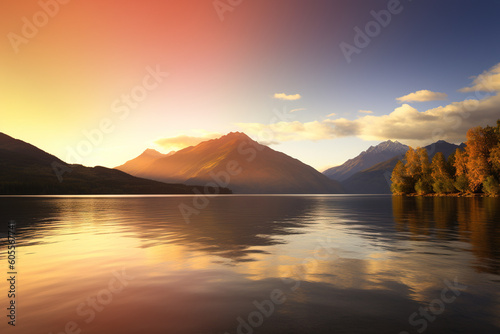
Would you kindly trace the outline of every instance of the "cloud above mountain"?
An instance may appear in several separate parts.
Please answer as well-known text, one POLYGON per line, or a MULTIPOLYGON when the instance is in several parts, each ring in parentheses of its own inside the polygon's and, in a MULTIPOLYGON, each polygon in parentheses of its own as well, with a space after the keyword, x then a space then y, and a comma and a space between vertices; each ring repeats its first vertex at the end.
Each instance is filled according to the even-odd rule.
POLYGON ((164 149, 169 151, 173 150, 176 151, 190 146, 194 146, 204 141, 212 139, 218 138, 223 135, 219 133, 206 133, 205 135, 199 136, 180 135, 172 137, 162 138, 155 141, 155 145, 156 144, 164 149))
POLYGON ((440 100, 445 100, 449 97, 445 93, 433 92, 429 90, 421 90, 414 92, 398 98, 396 100, 400 102, 400 103, 409 102, 422 102, 440 100))
POLYGON ((496 91, 495 95, 476 94, 462 101, 450 103, 444 106, 421 111, 407 104, 403 104, 386 115, 376 116, 370 114, 353 120, 341 118, 307 122, 279 122, 270 124, 252 123, 241 123, 237 124, 246 132, 255 137, 264 136, 269 140, 281 142, 286 141, 313 140, 333 139, 343 137, 356 136, 366 140, 399 140, 412 145, 424 145, 442 139, 452 142, 462 142, 468 129, 474 126, 494 125, 499 117, 500 106, 500 64, 473 79, 472 86, 461 90, 465 92, 490 91, 496 91))

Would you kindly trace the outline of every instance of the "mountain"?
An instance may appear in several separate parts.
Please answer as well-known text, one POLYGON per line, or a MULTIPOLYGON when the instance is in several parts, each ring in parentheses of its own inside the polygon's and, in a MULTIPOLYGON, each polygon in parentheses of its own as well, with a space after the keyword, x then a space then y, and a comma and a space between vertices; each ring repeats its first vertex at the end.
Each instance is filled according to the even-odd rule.
MULTIPOLYGON (((346 190, 350 193, 379 194, 390 194, 391 192, 390 188, 391 182, 390 180, 392 171, 397 163, 402 157, 402 155, 387 160, 377 164, 369 168, 354 174, 342 182, 342 184, 346 190)), ((446 158, 453 153, 454 153, 457 148, 464 148, 466 144, 457 145, 440 140, 435 143, 424 147, 428 152, 430 160, 432 159, 436 153, 440 152, 444 154, 446 158)))
POLYGON ((176 151, 172 151, 167 154, 163 154, 153 149, 146 149, 142 154, 135 158, 126 162, 127 163, 115 168, 132 175, 140 173, 144 168, 148 166, 155 161, 160 158, 172 155, 176 151))
POLYGON ((429 157, 432 161, 432 159, 436 153, 440 152, 444 154, 445 158, 447 158, 456 151, 457 147, 462 149, 466 146, 463 142, 459 145, 449 143, 443 140, 439 140, 439 141, 424 147, 428 151, 429 157))
POLYGON ((331 179, 339 181, 343 181, 358 172, 371 167, 377 164, 405 154, 409 147, 396 141, 395 142, 388 140, 375 146, 371 146, 368 150, 364 151, 354 158, 347 161, 342 165, 330 168, 322 173, 331 179))
POLYGON ((357 194, 390 194, 391 177, 392 171, 401 157, 398 156, 377 164, 369 168, 354 174, 342 182, 342 184, 348 193, 357 194))
MULTIPOLYGON (((4 134, 0 132, 0 194, 191 194, 196 190, 204 190, 200 187, 177 184, 167 184, 155 181, 138 178, 117 170, 103 167, 97 167, 91 168, 80 165, 68 164, 56 157, 47 153, 32 145, 4 134)), ((221 189, 221 192, 230 193, 229 189, 221 189)))
MULTIPOLYGON (((157 158, 154 162, 134 167, 140 172, 132 172, 136 176, 166 182, 180 182, 188 184, 216 184, 228 187, 236 193, 291 193, 343 193, 342 187, 338 182, 329 179, 311 167, 287 155, 260 144, 253 140, 243 133, 233 132, 217 139, 209 140, 176 152, 169 156, 157 158)), ((126 170, 127 164, 117 167, 119 169, 126 170)))

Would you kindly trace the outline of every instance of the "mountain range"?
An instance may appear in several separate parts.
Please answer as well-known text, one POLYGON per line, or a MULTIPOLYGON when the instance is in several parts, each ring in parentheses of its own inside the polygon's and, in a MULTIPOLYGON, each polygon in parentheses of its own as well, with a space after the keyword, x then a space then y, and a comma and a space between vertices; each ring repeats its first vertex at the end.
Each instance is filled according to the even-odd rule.
MULTIPOLYGON (((390 179, 392 171, 398 160, 402 158, 409 147, 398 142, 386 141, 370 148, 339 166, 328 169, 323 174, 298 160, 260 144, 241 132, 232 132, 219 138, 205 141, 195 146, 188 147, 179 151, 164 154, 152 149, 147 149, 139 156, 114 169, 97 166, 92 168, 74 164, 69 164, 33 145, 0 133, 0 194, 183 194, 202 193, 208 190, 221 193, 276 194, 390 193, 390 179)), ((465 147, 441 141, 425 147, 431 159, 437 152, 441 152, 447 157, 459 147, 465 147)))
MULTIPOLYGON (((167 184, 151 180, 138 178, 117 170, 98 166, 92 168, 74 164, 68 164, 56 157, 28 143, 11 137, 0 132, 0 194, 116 194, 193 194, 195 190, 203 191, 202 187, 179 184, 167 184)), ((218 189, 222 193, 230 193, 229 189, 218 189)))
POLYGON ((232 132, 219 138, 206 141, 194 146, 183 149, 167 156, 148 150, 139 156, 115 168, 136 176, 166 182, 178 182, 188 184, 217 184, 221 186, 226 186, 236 193, 252 193, 299 194, 310 193, 314 194, 343 193, 343 189, 339 182, 330 179, 313 168, 287 155, 260 144, 241 132, 232 132))
POLYGON ((388 160, 398 156, 404 155, 409 148, 408 146, 395 141, 388 140, 375 146, 371 146, 368 150, 364 151, 354 158, 348 160, 344 163, 342 165, 330 168, 324 171, 323 174, 332 179, 339 181, 344 181, 356 173, 371 167, 377 164, 388 160))
MULTIPOLYGON (((347 161, 343 165, 328 169, 323 173, 331 178, 339 180, 348 193, 377 194, 390 194, 391 177, 392 171, 399 160, 402 159, 409 147, 398 142, 387 141, 375 146, 373 146, 356 157, 347 161), (366 167, 361 170, 361 166, 366 167), (384 158, 388 159, 381 161, 384 158)), ((466 144, 457 145, 440 140, 432 144, 424 147, 428 152, 430 160, 436 153, 441 152, 446 158, 454 152, 458 148, 464 148, 466 144)))

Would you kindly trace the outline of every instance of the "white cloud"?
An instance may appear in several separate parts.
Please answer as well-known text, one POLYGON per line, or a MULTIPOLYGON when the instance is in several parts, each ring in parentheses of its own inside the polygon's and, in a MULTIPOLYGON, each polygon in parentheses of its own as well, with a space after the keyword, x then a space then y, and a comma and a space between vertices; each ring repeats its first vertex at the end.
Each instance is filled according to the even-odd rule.
POLYGON ((168 151, 172 151, 172 150, 176 151, 190 146, 194 146, 204 141, 221 137, 223 134, 212 132, 205 132, 203 135, 199 136, 180 135, 172 137, 168 137, 159 139, 154 142, 155 144, 168 151))
POLYGON ((357 112, 362 113, 369 114, 373 114, 373 111, 369 110, 360 110, 357 112))
POLYGON ((341 118, 342 119, 332 120, 328 119, 321 121, 315 121, 303 123, 298 121, 288 122, 280 122, 271 124, 249 123, 238 123, 237 125, 242 128, 245 133, 255 135, 257 138, 261 136, 268 137, 272 133, 274 141, 310 140, 320 140, 346 136, 356 132, 355 128, 357 125, 348 120, 341 118))
MULTIPOLYGON (((500 116, 500 65, 496 65, 493 69, 482 74, 483 78, 488 78, 489 85, 485 87, 477 76, 474 80, 472 86, 465 90, 486 89, 497 91, 495 95, 487 95, 481 99, 469 98, 463 101, 455 102, 435 108, 421 111, 407 104, 403 104, 386 115, 377 116, 369 114, 353 120, 342 118, 308 122, 279 122, 271 124, 249 123, 242 123, 238 124, 243 130, 254 137, 265 136, 267 140, 279 141, 318 140, 355 136, 368 140, 398 140, 410 145, 425 145, 441 139, 451 142, 460 142, 464 140, 468 129, 475 126, 495 125, 500 116)), ((336 114, 331 114, 326 117, 332 117, 336 114)))
POLYGON ((500 91, 500 63, 490 69, 484 72, 480 75, 473 77, 473 81, 471 86, 463 88, 458 91, 463 92, 479 92, 477 91, 487 92, 500 91))
POLYGON ((401 103, 406 102, 422 102, 440 100, 445 100, 449 97, 445 93, 433 92, 429 90, 419 90, 419 91, 400 97, 395 100, 397 100, 401 103))
POLYGON ((328 115, 325 116, 327 117, 331 117, 336 116, 336 113, 332 113, 328 115))
POLYGON ((379 116, 367 115, 354 120, 348 120, 344 118, 334 119, 328 119, 303 123, 298 121, 290 122, 280 122, 271 124, 249 123, 242 123, 238 124, 247 134, 257 136, 264 136, 268 139, 271 133, 274 141, 315 140, 331 139, 350 136, 356 136, 368 140, 385 140, 389 139, 402 141, 414 145, 422 145, 441 139, 453 142, 460 142, 464 140, 467 130, 471 127, 480 125, 495 124, 500 115, 498 111, 500 107, 500 96, 496 95, 483 100, 468 100, 460 102, 455 102, 448 105, 421 112, 407 104, 403 104, 388 115, 379 116))
POLYGON ((288 95, 284 93, 275 93, 274 96, 274 98, 278 99, 291 101, 298 100, 302 97, 300 94, 296 94, 288 95))
POLYGON ((304 111, 308 109, 304 108, 298 108, 296 109, 290 110, 290 113, 300 111, 304 111))

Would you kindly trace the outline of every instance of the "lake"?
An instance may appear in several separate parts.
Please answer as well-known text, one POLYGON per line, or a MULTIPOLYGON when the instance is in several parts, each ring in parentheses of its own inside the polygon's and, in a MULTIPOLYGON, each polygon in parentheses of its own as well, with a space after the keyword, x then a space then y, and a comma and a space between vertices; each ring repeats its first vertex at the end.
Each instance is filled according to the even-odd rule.
POLYGON ((16 222, 16 328, 8 328, 13 333, 89 333, 93 334, 124 333, 188 333, 192 334, 231 333, 500 333, 500 198, 412 198, 381 196, 251 196, 226 195, 201 198, 189 196, 106 196, 0 197, 1 241, 0 261, 3 275, 0 286, 2 317, 1 329, 7 333, 9 284, 6 234, 9 221, 16 222))

